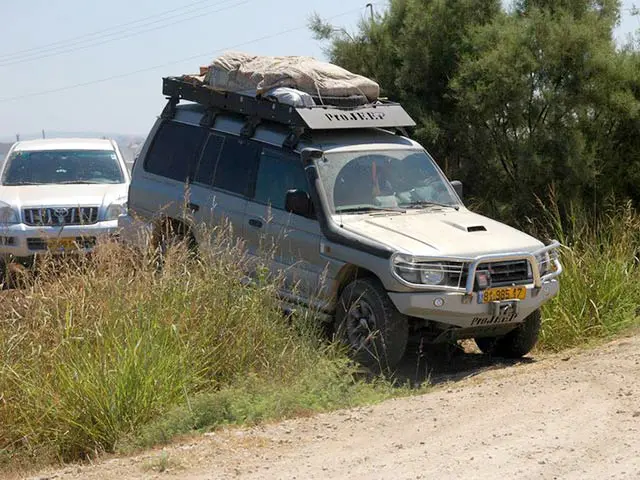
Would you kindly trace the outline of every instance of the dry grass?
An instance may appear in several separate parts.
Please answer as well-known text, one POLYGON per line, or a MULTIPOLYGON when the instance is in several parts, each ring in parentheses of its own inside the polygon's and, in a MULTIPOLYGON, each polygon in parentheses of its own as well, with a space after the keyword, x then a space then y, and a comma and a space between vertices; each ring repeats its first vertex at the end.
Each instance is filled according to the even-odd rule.
POLYGON ((364 383, 357 381, 352 367, 342 353, 317 335, 313 318, 303 317, 285 320, 276 301, 276 282, 264 278, 259 284, 245 285, 243 251, 226 235, 213 233, 210 245, 201 246, 196 260, 181 245, 167 253, 163 271, 159 273, 151 253, 138 254, 117 243, 102 243, 91 258, 41 263, 37 277, 21 294, 5 299, 0 317, 0 467, 23 461, 30 463, 80 459, 98 453, 165 442, 175 435, 220 424, 251 422, 372 401, 392 395, 390 386, 384 382, 364 383))

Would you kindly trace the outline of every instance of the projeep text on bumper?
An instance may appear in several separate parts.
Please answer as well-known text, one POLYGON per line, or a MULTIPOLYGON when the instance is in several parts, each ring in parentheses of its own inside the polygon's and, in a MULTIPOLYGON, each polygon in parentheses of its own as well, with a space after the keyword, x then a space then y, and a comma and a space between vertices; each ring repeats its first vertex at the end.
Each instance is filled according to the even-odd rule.
MULTIPOLYGON (((52 242, 58 242, 62 240, 73 240, 80 251, 89 251, 93 249, 98 238, 108 235, 113 235, 117 233, 117 220, 110 220, 87 225, 51 226, 30 226, 23 224, 18 224, 0 227, 0 258, 24 258, 48 252, 52 242)), ((51 253, 56 253, 54 249, 51 253)))
POLYGON ((424 285, 410 293, 388 292, 389 296, 401 314, 463 328, 476 327, 490 327, 521 322, 534 311, 557 294, 559 289, 559 282, 557 278, 562 272, 562 266, 556 255, 552 258, 553 266, 548 273, 541 276, 537 258, 560 247, 558 241, 534 252, 519 252, 485 255, 472 258, 453 258, 449 257, 429 258, 433 262, 461 261, 468 265, 466 284, 462 287, 424 285), (532 278, 529 283, 516 285, 526 289, 525 298, 520 300, 510 300, 482 303, 478 300, 480 293, 475 285, 476 273, 480 265, 492 262, 512 261, 527 260, 531 267, 532 278))

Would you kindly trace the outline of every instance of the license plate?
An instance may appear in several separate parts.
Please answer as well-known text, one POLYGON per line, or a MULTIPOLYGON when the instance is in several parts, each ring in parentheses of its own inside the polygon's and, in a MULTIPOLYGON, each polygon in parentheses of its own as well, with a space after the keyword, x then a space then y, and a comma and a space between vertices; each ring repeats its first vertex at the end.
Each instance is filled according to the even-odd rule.
POLYGON ((61 251, 76 250, 78 247, 76 243, 75 238, 62 238, 58 239, 49 240, 47 245, 49 250, 56 251, 61 251))
POLYGON ((526 287, 499 287, 497 288, 490 288, 480 293, 479 303, 490 303, 496 301, 523 300, 526 298, 526 287))

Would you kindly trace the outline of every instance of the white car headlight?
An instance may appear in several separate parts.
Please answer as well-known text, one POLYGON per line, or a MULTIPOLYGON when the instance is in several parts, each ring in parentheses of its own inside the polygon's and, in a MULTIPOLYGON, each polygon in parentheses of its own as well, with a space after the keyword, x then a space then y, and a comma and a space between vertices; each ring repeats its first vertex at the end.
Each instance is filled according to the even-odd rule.
POLYGON ((396 274, 404 280, 410 283, 418 285, 426 285, 435 286, 444 284, 447 278, 443 264, 439 262, 418 262, 410 256, 402 255, 396 255, 393 259, 393 267, 396 274))
POLYGON ((106 221, 112 220, 116 220, 119 216, 127 213, 127 198, 123 197, 118 199, 109 205, 106 211, 105 218, 106 221))
POLYGON ((20 216, 18 210, 13 208, 8 204, 4 202, 0 202, 0 226, 12 225, 20 223, 20 216))

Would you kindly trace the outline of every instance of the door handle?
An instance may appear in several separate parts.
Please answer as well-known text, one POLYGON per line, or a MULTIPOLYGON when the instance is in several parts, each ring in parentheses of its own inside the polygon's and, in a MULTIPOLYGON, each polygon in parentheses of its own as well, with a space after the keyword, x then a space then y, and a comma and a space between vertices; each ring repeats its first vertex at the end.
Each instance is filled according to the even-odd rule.
POLYGON ((253 218, 248 220, 248 222, 250 226, 257 228, 262 228, 263 224, 263 222, 262 221, 258 219, 253 218))
POLYGON ((199 211, 200 207, 199 205, 193 203, 189 203, 188 202, 187 207, 190 211, 194 212, 194 213, 199 211))

